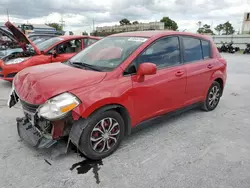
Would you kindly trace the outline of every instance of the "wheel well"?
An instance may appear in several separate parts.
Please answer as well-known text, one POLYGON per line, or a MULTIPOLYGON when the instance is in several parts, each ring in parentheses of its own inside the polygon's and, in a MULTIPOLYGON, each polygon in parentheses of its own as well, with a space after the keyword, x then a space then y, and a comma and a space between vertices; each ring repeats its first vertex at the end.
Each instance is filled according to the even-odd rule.
POLYGON ((130 116, 126 108, 123 106, 119 104, 108 104, 110 105, 106 105, 96 110, 92 113, 90 114, 93 115, 97 113, 102 113, 109 110, 113 110, 119 113, 123 119, 124 120, 125 128, 125 135, 130 135, 131 131, 131 121, 130 116))
POLYGON ((122 117, 124 121, 125 125, 125 135, 129 135, 131 132, 131 122, 130 117, 127 110, 123 107, 118 107, 113 109, 118 112, 122 117))
POLYGON ((223 85, 224 87, 223 82, 224 81, 220 78, 218 78, 214 81, 217 81, 219 83, 222 90, 223 92, 223 85))

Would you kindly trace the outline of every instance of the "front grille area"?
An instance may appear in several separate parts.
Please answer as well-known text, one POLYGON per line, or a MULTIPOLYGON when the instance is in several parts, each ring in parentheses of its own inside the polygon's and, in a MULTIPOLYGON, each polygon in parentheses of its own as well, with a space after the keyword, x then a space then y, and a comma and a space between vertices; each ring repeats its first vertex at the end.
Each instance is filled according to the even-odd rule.
POLYGON ((29 111, 27 112, 35 113, 39 106, 39 105, 30 104, 22 100, 20 100, 22 106, 24 110, 29 111))

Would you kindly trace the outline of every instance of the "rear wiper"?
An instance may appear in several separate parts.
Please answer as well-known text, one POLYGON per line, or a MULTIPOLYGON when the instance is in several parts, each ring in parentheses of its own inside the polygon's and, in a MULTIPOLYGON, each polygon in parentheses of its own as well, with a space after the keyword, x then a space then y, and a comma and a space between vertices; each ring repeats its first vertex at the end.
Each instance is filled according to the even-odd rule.
POLYGON ((93 65, 88 64, 80 62, 70 62, 70 61, 68 62, 72 65, 76 65, 78 67, 82 68, 83 67, 93 70, 98 71, 102 71, 102 70, 93 65))

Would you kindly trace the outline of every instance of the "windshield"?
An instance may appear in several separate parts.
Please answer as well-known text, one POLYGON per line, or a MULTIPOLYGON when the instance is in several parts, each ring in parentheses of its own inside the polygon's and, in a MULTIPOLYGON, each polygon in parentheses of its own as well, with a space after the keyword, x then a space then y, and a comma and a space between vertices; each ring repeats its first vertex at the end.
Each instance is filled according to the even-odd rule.
POLYGON ((107 37, 93 44, 70 59, 69 62, 72 64, 77 63, 78 65, 82 63, 82 64, 94 66, 100 68, 104 70, 112 70, 122 63, 126 58, 142 44, 147 40, 147 38, 137 37, 107 37))
POLYGON ((37 44, 37 48, 41 51, 43 51, 50 47, 56 43, 63 40, 63 39, 58 37, 55 37, 51 38, 47 40, 37 44))

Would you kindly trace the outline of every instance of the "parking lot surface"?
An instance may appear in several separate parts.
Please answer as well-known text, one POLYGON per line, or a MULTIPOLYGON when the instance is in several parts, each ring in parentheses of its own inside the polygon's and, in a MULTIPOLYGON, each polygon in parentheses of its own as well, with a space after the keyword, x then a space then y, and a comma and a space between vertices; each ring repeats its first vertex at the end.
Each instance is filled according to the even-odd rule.
POLYGON ((65 153, 62 142, 47 150, 37 150, 27 145, 17 136, 15 117, 23 115, 18 105, 10 110, 6 105, 11 86, 8 82, 0 81, 0 188, 55 188, 106 187, 110 188, 115 187, 143 188, 160 187, 176 187, 215 188, 219 187, 250 188, 250 97, 250 56, 238 54, 222 54, 228 60, 228 77, 224 94, 218 107, 213 112, 205 112, 195 109, 164 121, 158 121, 126 138, 115 153, 97 164, 85 164, 85 159, 73 151, 65 153))

